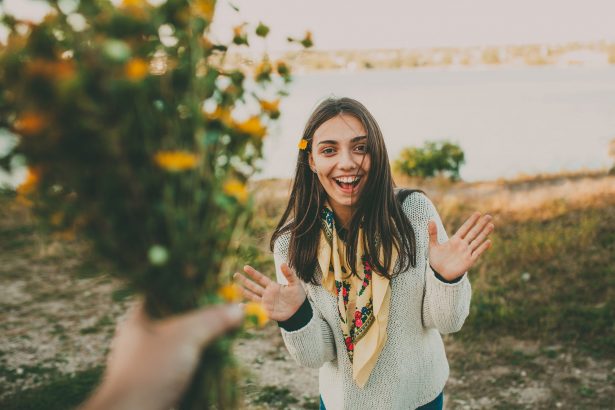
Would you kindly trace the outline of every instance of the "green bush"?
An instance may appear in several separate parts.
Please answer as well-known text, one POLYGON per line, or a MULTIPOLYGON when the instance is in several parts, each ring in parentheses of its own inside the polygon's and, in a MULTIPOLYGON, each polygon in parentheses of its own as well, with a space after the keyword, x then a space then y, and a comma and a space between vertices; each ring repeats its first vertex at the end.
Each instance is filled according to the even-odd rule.
POLYGON ((459 174, 460 168, 465 162, 465 155, 459 145, 446 141, 437 141, 435 142, 426 142, 423 147, 409 147, 404 149, 394 164, 395 170, 405 175, 427 178, 439 175, 447 175, 452 180, 460 180, 459 174))

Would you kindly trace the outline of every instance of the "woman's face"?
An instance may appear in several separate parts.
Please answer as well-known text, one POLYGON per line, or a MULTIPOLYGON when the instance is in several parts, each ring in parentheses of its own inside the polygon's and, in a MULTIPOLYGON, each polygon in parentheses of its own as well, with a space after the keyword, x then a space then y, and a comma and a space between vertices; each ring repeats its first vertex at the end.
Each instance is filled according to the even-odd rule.
POLYGON ((370 156, 367 150, 367 133, 362 124, 356 117, 348 114, 341 114, 326 121, 315 131, 312 142, 312 150, 309 156, 310 166, 316 173, 320 182, 327 194, 329 203, 335 212, 346 212, 350 210, 350 206, 356 201, 365 185, 370 167, 370 156))

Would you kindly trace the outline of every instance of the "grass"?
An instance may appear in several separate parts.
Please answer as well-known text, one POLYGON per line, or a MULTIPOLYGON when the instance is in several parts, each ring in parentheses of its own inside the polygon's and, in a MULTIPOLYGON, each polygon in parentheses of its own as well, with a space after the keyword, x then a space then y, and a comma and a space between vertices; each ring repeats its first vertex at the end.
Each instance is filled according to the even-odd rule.
POLYGON ((615 356, 615 254, 615 202, 602 204, 594 208, 576 209, 551 218, 498 224, 497 231, 493 236, 494 246, 471 274, 474 292, 470 316, 460 335, 470 340, 475 335, 499 335, 506 334, 577 345, 597 355, 615 356))
POLYGON ((282 388, 275 386, 269 385, 262 387, 255 399, 254 402, 258 404, 264 404, 268 406, 268 408, 282 409, 286 409, 289 404, 295 404, 300 401, 296 398, 295 398, 288 388, 282 388))
POLYGON ((4 410, 63 410, 75 407, 86 399, 93 390, 100 380, 103 370, 102 366, 90 369, 71 375, 61 375, 57 376, 50 382, 44 385, 34 388, 22 391, 6 398, 0 402, 0 407, 4 410))

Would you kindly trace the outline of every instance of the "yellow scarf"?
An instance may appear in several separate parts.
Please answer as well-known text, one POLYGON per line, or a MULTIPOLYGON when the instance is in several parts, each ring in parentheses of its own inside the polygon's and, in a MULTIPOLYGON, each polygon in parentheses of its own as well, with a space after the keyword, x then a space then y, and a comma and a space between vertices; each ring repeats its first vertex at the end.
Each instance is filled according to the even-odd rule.
MULTIPOLYGON (((360 228, 357 250, 357 265, 356 270, 358 277, 354 275, 347 265, 345 252, 346 246, 337 233, 332 210, 326 205, 321 212, 322 227, 318 253, 318 261, 323 275, 322 286, 337 298, 340 324, 349 358, 352 362, 353 378, 359 387, 364 387, 386 341, 391 292, 389 280, 375 272, 364 254, 362 245, 363 232, 360 228)), ((394 253, 391 267, 395 264, 397 255, 394 253)))

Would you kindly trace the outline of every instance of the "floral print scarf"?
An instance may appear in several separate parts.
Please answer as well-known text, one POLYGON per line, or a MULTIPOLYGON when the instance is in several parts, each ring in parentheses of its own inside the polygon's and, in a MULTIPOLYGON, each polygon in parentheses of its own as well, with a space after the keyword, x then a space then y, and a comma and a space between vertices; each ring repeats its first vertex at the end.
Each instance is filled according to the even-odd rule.
MULTIPOLYGON (((352 275, 346 261, 346 244, 339 238, 332 211, 327 204, 321 211, 322 228, 318 252, 318 261, 323 275, 322 286, 337 298, 337 304, 340 325, 344 338, 346 349, 353 368, 353 379, 361 388, 365 385, 381 351, 385 344, 391 292, 388 279, 376 273, 363 252, 362 230, 360 230, 357 251, 357 275, 352 275)), ((397 258, 394 253, 393 266, 397 258)))

